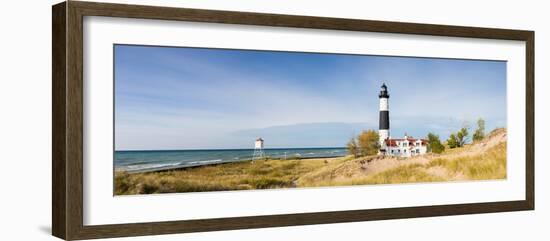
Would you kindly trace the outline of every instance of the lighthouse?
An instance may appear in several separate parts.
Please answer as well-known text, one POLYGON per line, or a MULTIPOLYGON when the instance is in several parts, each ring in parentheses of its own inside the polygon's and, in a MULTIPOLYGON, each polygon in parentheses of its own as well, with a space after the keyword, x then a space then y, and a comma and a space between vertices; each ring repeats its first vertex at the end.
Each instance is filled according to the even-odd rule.
POLYGON ((381 89, 379 95, 379 141, 381 148, 383 148, 385 140, 389 138, 390 137, 389 108, 389 95, 387 89, 387 85, 386 87, 385 82, 381 87, 381 89))
POLYGON ((387 86, 383 83, 379 95, 379 138, 380 148, 379 155, 384 155, 400 157, 410 157, 424 154, 427 152, 428 140, 424 139, 417 139, 407 135, 407 134, 402 138, 391 138, 390 135, 389 110, 389 95, 387 90, 387 86))

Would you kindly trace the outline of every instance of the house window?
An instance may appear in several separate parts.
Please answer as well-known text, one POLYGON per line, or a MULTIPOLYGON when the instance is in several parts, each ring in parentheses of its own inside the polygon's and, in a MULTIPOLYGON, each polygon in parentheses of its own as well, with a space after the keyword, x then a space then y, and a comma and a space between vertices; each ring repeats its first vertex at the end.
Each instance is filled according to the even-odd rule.
POLYGON ((405 153, 408 151, 404 150, 404 154, 405 153))
POLYGON ((416 153, 418 154, 419 153, 419 149, 416 149, 416 153))

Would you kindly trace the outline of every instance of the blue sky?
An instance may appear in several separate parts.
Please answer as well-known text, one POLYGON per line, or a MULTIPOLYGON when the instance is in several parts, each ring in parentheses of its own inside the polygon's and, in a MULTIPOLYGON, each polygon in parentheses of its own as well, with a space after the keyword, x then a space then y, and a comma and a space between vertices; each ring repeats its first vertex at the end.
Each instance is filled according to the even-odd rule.
POLYGON ((389 95, 391 137, 402 137, 405 133, 418 137, 425 137, 429 131, 439 134, 442 140, 466 123, 474 129, 476 118, 484 117, 488 130, 506 126, 506 62, 423 58, 260 51, 115 45, 115 150, 251 148, 256 137, 264 137, 266 147, 327 147, 344 146, 350 137, 365 129, 378 129, 378 93, 382 83, 387 83, 389 95))

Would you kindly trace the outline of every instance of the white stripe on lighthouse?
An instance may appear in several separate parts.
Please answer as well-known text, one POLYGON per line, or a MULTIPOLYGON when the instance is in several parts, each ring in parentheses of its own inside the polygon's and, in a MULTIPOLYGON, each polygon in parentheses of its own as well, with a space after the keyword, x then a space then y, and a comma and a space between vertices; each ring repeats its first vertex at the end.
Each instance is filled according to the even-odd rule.
POLYGON ((379 105, 379 110, 382 111, 388 111, 389 109, 389 105, 388 98, 380 98, 379 105))

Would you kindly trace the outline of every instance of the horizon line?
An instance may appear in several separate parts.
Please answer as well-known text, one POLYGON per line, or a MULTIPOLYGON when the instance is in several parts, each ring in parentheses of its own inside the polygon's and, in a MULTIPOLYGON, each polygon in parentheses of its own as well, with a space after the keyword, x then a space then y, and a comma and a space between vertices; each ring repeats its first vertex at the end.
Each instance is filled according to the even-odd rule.
MULTIPOLYGON (((199 148, 197 149, 141 149, 113 150, 116 152, 123 152, 140 151, 147 152, 147 151, 151 152, 158 151, 224 151, 245 150, 253 150, 256 148, 214 148, 210 149, 204 148, 199 148)), ((340 149, 344 149, 347 148, 343 146, 341 147, 281 147, 265 148, 262 149, 266 150, 270 150, 295 149, 332 149, 336 148, 340 149)))

